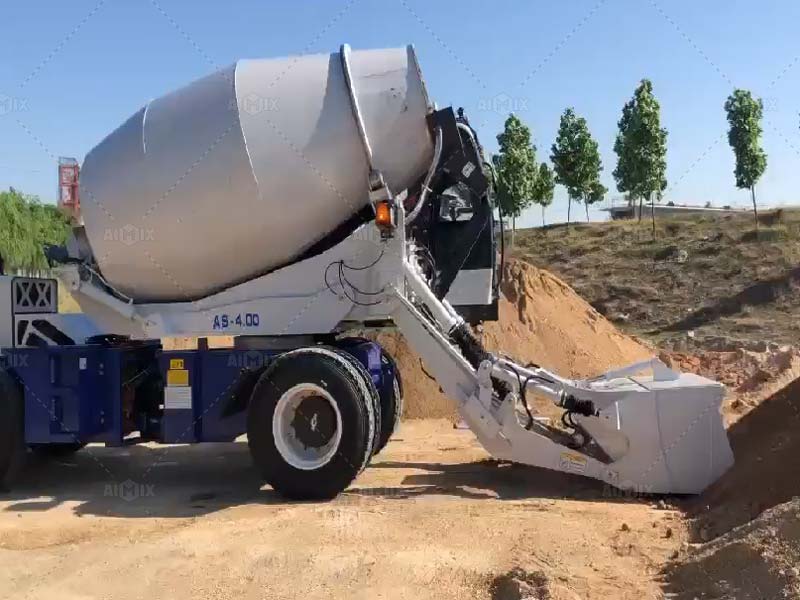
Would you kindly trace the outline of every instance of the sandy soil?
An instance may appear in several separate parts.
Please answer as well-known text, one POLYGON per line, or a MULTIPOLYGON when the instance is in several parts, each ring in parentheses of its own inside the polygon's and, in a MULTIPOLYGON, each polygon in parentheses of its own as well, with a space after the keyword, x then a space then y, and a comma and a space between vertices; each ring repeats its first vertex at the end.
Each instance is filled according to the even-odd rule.
POLYGON ((286 503, 259 482, 244 444, 163 447, 147 446, 113 449, 91 446, 66 461, 36 464, 15 491, 0 497, 0 597, 5 598, 440 598, 474 598, 633 599, 660 597, 659 570, 688 537, 678 512, 650 500, 621 498, 594 482, 562 474, 490 462, 469 431, 455 430, 446 421, 406 422, 395 439, 346 493, 329 503, 286 503))
MULTIPOLYGON (((524 262, 510 259, 505 265, 499 305, 499 321, 485 323, 479 335, 487 349, 514 358, 519 364, 534 363, 567 377, 591 377, 653 356, 656 352, 633 338, 623 334, 555 275, 524 262)), ((398 332, 391 332, 378 335, 378 341, 395 357, 403 375, 405 394, 405 416, 409 418, 457 418, 453 403, 443 395, 420 359, 408 346, 398 332)))

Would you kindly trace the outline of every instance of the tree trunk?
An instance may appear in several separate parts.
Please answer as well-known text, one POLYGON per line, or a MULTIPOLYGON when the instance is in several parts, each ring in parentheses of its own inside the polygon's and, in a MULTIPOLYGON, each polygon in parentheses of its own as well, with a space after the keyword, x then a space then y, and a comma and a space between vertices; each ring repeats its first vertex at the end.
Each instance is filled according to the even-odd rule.
POLYGON ((758 239, 758 217, 757 206, 754 188, 754 183, 751 188, 751 195, 753 206, 754 212, 755 226, 756 236, 758 239))
POLYGON ((585 203, 586 219, 588 224, 590 221, 589 217, 589 213, 588 209, 589 203, 585 201, 585 203))
POLYGON ((545 217, 545 205, 543 205, 541 206, 542 212, 542 223, 543 227, 546 226, 545 217))
POLYGON ((514 246, 515 238, 516 224, 515 226, 516 217, 512 215, 512 225, 511 242, 510 246, 513 248, 514 246))
POLYGON ((642 218, 643 202, 643 197, 639 197, 639 201, 638 222, 641 222, 642 218))
POLYGON ((652 230, 653 240, 655 240, 656 236, 655 218, 654 207, 654 196, 651 192, 650 198, 651 204, 651 210, 652 230))
POLYGON ((571 202, 571 198, 572 197, 568 196, 568 207, 567 222, 567 226, 569 226, 570 222, 571 202))

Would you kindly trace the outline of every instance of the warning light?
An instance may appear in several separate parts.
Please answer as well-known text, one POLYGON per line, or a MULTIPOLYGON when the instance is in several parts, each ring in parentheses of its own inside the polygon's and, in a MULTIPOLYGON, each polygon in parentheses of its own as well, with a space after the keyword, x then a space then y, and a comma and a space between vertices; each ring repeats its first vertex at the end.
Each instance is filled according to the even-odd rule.
POLYGON ((389 201, 384 200, 376 203, 375 206, 375 220, 377 227, 383 231, 389 231, 394 229, 394 213, 393 208, 389 201))

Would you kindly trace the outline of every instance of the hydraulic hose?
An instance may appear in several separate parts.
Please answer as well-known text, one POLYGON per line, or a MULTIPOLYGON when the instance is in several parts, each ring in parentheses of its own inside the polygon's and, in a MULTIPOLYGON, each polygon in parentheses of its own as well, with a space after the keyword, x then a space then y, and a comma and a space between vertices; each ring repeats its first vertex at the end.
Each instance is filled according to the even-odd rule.
POLYGON ((433 158, 425 179, 423 182, 421 193, 416 205, 406 217, 406 225, 411 225, 417 217, 425 203, 430 189, 430 185, 441 157, 443 142, 443 135, 441 127, 437 127, 434 154, 433 158))

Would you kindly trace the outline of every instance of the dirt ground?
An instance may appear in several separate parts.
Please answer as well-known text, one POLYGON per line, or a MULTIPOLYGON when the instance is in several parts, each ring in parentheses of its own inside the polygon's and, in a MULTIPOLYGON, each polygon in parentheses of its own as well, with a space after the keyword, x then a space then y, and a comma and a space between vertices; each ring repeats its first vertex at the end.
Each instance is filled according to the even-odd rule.
POLYGON ((646 499, 626 499, 589 480, 532 468, 492 463, 468 431, 456 430, 445 420, 405 422, 398 435, 346 493, 327 503, 288 503, 260 484, 244 443, 170 447, 142 446, 114 449, 91 446, 69 459, 35 465, 15 491, 0 498, 0 598, 288 598, 469 598, 638 599, 659 597, 658 570, 689 536, 677 512, 646 499))

